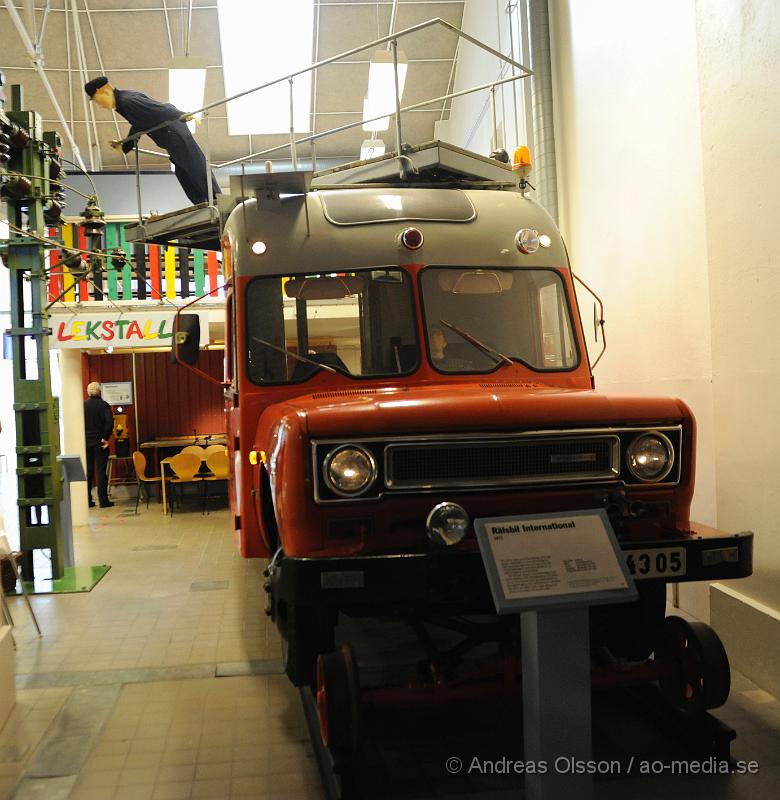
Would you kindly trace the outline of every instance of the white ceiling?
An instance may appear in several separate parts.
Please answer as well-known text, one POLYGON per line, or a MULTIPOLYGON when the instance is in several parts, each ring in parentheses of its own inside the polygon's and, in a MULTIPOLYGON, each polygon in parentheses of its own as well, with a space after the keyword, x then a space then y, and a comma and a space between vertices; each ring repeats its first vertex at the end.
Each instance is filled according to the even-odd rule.
MULTIPOLYGON (((183 56, 191 0, 50 0, 42 46, 46 73, 86 164, 90 166, 83 97, 83 78, 79 70, 72 7, 75 3, 89 78, 106 73, 115 87, 139 90, 167 102, 167 71, 173 56, 183 56)), ((316 0, 315 31, 311 61, 326 59, 388 34, 394 0, 316 0)), ((359 120, 367 85, 369 50, 319 69, 314 92, 313 131, 318 132, 359 120)), ((403 105, 446 94, 454 71, 457 35, 437 26, 402 38, 398 44, 410 60, 403 105)), ((61 128, 52 104, 27 55, 19 35, 3 2, 0 6, 0 64, 9 84, 20 83, 24 87, 25 107, 43 115, 45 130, 61 128)), ((190 54, 207 65, 206 104, 225 97, 216 0, 192 0, 190 54)), ((289 140, 281 135, 229 136, 223 105, 212 110, 209 124, 211 161, 218 163, 255 153, 289 140)), ((464 0, 398 0, 394 32, 436 17, 460 28, 464 0)), ((101 160, 103 169, 127 169, 125 159, 106 144, 119 136, 110 113, 94 107, 100 158, 93 152, 96 168, 101 160)), ((360 126, 317 142, 317 158, 355 159, 366 136, 360 126)), ((403 139, 416 144, 433 138, 434 122, 442 118, 442 104, 403 115, 403 139)), ((16 0, 16 6, 30 31, 32 16, 39 30, 46 0, 27 0, 16 0)), ((168 161, 143 155, 142 167, 169 169, 168 161)), ((282 75, 258 74, 257 86, 282 75)), ((289 149, 262 158, 289 158, 289 149)), ((129 125, 119 117, 119 134, 125 135, 129 125)), ((299 157, 306 158, 311 150, 307 144, 299 148, 299 157)), ((148 138, 142 139, 141 147, 158 149, 148 138)), ((388 145, 392 145, 393 129, 383 135, 388 145)), ((201 124, 197 136, 202 143, 205 131, 201 124)), ((284 2, 280 0, 245 0, 250 2, 284 2)), ((296 34, 281 30, 279 36, 296 34)))

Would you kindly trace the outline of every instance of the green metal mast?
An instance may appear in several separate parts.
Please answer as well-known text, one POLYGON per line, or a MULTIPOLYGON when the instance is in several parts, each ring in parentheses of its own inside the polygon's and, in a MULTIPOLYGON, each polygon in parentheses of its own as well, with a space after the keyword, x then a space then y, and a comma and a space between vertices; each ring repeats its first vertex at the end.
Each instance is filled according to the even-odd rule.
POLYGON ((60 142, 57 133, 43 133, 40 114, 24 110, 21 86, 12 86, 11 110, 5 111, 0 100, 0 185, 11 227, 8 240, 0 250, 10 274, 11 328, 4 333, 10 337, 12 351, 16 432, 16 466, 23 579, 33 580, 33 550, 48 548, 51 552, 52 578, 60 578, 63 573, 63 550, 60 522, 60 503, 62 496, 60 465, 57 460, 59 445, 58 405, 51 388, 46 307, 47 293, 45 244, 35 237, 45 237, 46 216, 58 215, 58 190, 49 180, 60 172, 58 153, 60 142))

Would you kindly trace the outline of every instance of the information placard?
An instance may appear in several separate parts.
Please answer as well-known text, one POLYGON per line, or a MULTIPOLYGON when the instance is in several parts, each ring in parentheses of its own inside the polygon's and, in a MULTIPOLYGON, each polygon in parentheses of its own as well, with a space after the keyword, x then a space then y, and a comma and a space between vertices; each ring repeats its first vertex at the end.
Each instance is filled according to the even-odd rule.
POLYGON ((132 382, 127 382, 105 382, 101 384, 101 393, 102 399, 110 405, 115 406, 133 405, 133 397, 132 382))
POLYGON ((564 605, 591 605, 634 600, 637 594, 609 520, 603 508, 558 514, 510 516, 475 520, 475 529, 497 611, 502 613, 564 605))

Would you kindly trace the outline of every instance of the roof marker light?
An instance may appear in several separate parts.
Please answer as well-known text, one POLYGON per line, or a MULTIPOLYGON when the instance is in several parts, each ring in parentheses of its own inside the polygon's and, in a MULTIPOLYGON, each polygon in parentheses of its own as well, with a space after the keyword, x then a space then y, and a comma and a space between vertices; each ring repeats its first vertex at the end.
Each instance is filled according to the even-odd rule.
POLYGON ((540 239, 537 230, 525 228, 518 231, 515 237, 515 242, 517 247, 520 252, 527 254, 534 253, 539 249, 540 239))
POLYGON ((423 233, 418 229, 410 226, 401 233, 401 243, 408 249, 413 251, 421 248, 424 241, 423 233))
POLYGON ((252 252, 257 255, 263 255, 267 250, 267 245, 262 241, 255 241, 251 246, 252 252))

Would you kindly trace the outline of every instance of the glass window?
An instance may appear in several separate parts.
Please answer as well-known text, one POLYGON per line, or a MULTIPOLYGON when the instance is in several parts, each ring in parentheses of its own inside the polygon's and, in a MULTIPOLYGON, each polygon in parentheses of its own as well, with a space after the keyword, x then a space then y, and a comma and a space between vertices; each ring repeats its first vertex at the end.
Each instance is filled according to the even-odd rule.
POLYGON ((418 367, 419 359, 411 281, 405 272, 394 267, 353 272, 255 278, 246 289, 247 372, 254 383, 283 383, 304 381, 323 369, 354 377, 385 376, 409 373, 418 367))
POLYGON ((577 366, 579 357, 572 331, 570 312, 563 283, 557 271, 546 269, 472 269, 430 267, 421 272, 421 291, 428 338, 428 351, 431 362, 438 371, 451 373, 488 372, 509 361, 520 362, 535 370, 568 370, 577 366))

